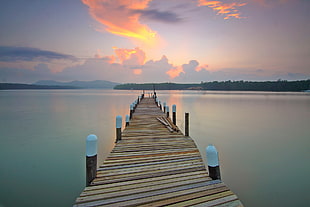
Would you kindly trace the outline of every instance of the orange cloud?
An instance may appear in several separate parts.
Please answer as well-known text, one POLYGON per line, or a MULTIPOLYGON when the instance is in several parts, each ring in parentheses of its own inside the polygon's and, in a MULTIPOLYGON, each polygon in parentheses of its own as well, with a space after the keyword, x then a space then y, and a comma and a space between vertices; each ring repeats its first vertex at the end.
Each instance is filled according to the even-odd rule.
POLYGON ((197 66, 195 69, 196 72, 198 72, 204 69, 205 70, 207 70, 208 66, 206 63, 205 65, 197 66))
POLYGON ((133 49, 129 49, 113 47, 114 51, 121 64, 127 65, 131 65, 133 66, 138 65, 142 65, 145 63, 146 59, 146 55, 144 51, 137 47, 133 49))
POLYGON ((165 73, 169 75, 171 79, 173 79, 178 76, 181 74, 179 73, 185 73, 182 66, 176 66, 172 68, 168 71, 165 73))
POLYGON ((229 19, 232 17, 238 19, 243 18, 245 18, 240 16, 240 13, 237 8, 243 6, 244 6, 248 3, 239 3, 235 2, 229 3, 225 3, 221 1, 200 0, 198 0, 198 1, 198 6, 207 6, 211 8, 215 11, 216 11, 218 15, 223 15, 225 16, 224 19, 229 19))
POLYGON ((111 64, 115 63, 116 59, 117 58, 113 55, 109 56, 104 56, 101 51, 102 50, 98 49, 97 52, 94 57, 97 59, 102 59, 107 62, 111 64))
POLYGON ((139 75, 142 74, 142 69, 134 69, 133 72, 135 75, 139 75))
POLYGON ((130 38, 141 41, 148 45, 155 45, 157 40, 156 36, 156 32, 152 31, 147 25, 142 25, 139 21, 141 14, 132 11, 137 10, 143 10, 147 8, 149 2, 153 1, 151 0, 99 0, 81 0, 84 4, 88 6, 90 15, 97 21, 102 24, 106 26, 105 30, 113 34, 122 36, 130 38))

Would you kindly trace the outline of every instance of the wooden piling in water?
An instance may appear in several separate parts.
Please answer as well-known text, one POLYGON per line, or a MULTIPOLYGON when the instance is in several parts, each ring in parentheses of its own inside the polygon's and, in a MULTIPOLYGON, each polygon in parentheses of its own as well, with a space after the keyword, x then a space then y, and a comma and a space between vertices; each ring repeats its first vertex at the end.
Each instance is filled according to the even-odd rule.
POLYGON ((218 152, 214 145, 209 145, 206 149, 206 153, 208 166, 209 176, 214 180, 221 179, 220 171, 220 167, 219 163, 218 152))
POLYGON ((86 186, 89 186, 96 176, 97 164, 97 142, 98 140, 96 135, 90 134, 86 139, 86 186))
POLYGON ((176 105, 173 105, 172 108, 172 112, 173 124, 176 125, 176 105))
POLYGON ((116 143, 122 139, 122 134, 121 130, 122 124, 122 117, 120 116, 116 116, 116 139, 115 143, 116 143))
POLYGON ((189 113, 185 113, 185 136, 189 136, 189 113))

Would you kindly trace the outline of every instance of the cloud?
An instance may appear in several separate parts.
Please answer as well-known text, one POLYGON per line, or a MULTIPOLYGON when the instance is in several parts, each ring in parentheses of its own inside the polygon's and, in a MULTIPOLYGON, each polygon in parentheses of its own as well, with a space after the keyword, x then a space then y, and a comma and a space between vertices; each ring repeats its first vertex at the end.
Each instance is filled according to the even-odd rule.
POLYGON ((211 0, 198 0, 198 6, 206 6, 211 8, 218 13, 216 14, 219 15, 223 15, 224 17, 224 19, 236 18, 237 19, 243 18, 245 17, 241 17, 241 15, 238 9, 238 8, 246 5, 248 3, 241 3, 237 2, 225 3, 223 1, 211 0))
POLYGON ((175 66, 168 71, 165 73, 169 75, 171 79, 173 79, 177 77, 182 73, 184 73, 182 66, 175 66))
POLYGON ((51 60, 67 60, 76 61, 76 58, 73 56, 55 52, 51 51, 43 50, 35 48, 27 47, 18 47, 4 46, 0 46, 0 61, 8 62, 25 61, 42 61, 47 62, 51 60))
POLYGON ((34 70, 27 70, 18 68, 14 68, 0 67, 0 82, 7 82, 26 83, 32 83, 38 80, 47 79, 54 79, 56 75, 52 73, 46 64, 39 64, 37 65, 36 65, 34 70))
POLYGON ((121 64, 128 66, 133 66, 142 65, 144 64, 146 59, 146 55, 144 51, 141 49, 137 47, 133 49, 129 49, 119 48, 114 47, 114 51, 121 64))
POLYGON ((142 15, 140 16, 145 19, 153 20, 165 23, 178 23, 183 21, 183 19, 177 15, 177 14, 170 11, 161 11, 154 9, 150 10, 137 10, 133 12, 137 13, 142 15))
POLYGON ((0 46, 0 61, 1 67, 6 68, 15 68, 24 69, 35 70, 35 66, 42 63, 47 64, 49 69, 53 72, 57 72, 61 71, 65 68, 74 65, 81 64, 82 60, 71 55, 64 54, 52 51, 37 49, 39 48, 24 47, 0 46))
POLYGON ((84 4, 88 6, 90 15, 97 21, 106 26, 105 30, 113 34, 130 38, 137 40, 149 45, 155 45, 156 41, 156 32, 151 30, 148 26, 140 23, 140 19, 141 13, 133 12, 138 10, 141 11, 147 8, 148 4, 153 0, 130 0, 132 1, 124 0, 81 0, 84 4))
POLYGON ((256 2, 263 6, 268 7, 273 6, 279 4, 287 3, 289 2, 293 2, 297 0, 250 0, 256 2))

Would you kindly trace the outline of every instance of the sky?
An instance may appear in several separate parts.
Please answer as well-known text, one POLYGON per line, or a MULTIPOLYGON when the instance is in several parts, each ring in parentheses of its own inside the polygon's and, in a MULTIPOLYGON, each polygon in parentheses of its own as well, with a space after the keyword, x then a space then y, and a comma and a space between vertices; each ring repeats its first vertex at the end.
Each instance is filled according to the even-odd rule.
POLYGON ((122 83, 162 82, 192 83, 212 81, 241 80, 255 81, 284 80, 299 80, 310 79, 310 0, 51 0, 11 0, 1 2, 0 15, 0 82, 31 83, 41 80, 69 81, 78 80, 85 81, 104 80, 122 83))

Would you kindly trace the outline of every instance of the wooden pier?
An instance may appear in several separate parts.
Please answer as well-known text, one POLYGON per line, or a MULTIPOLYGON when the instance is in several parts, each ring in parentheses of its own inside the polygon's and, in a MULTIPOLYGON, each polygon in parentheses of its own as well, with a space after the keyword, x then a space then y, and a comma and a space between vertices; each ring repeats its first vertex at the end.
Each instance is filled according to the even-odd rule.
POLYGON ((122 132, 122 139, 116 143, 114 148, 104 162, 97 170, 96 178, 83 191, 76 200, 75 206, 146 206, 243 206, 235 194, 220 180, 212 180, 209 176, 198 149, 192 138, 186 136, 173 125, 171 121, 165 119, 166 116, 155 103, 154 98, 144 98, 138 105, 133 115, 129 125, 122 132), (172 125, 173 130, 169 129, 172 125))

